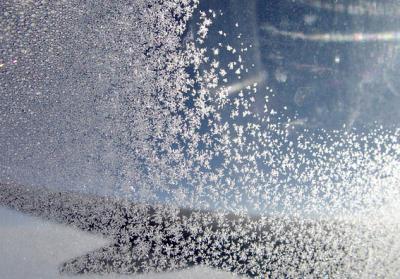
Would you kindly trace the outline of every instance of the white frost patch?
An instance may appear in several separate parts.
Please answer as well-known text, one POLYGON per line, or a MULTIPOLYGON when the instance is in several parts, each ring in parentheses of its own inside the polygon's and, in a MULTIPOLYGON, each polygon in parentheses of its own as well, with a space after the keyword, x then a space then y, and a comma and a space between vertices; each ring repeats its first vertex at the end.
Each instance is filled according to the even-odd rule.
POLYGON ((0 278, 55 278, 60 277, 58 270, 60 264, 69 259, 105 245, 109 242, 100 237, 81 232, 77 230, 61 225, 49 222, 0 207, 0 278))

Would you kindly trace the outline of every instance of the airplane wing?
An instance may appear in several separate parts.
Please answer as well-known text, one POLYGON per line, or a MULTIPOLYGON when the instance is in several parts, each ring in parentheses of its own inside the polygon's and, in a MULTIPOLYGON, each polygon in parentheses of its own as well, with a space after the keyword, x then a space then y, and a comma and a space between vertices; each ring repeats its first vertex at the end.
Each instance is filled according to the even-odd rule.
POLYGON ((228 213, 182 209, 170 206, 138 204, 121 199, 69 192, 52 190, 42 187, 30 187, 13 184, 0 183, 0 205, 43 218, 72 226, 88 232, 99 233, 111 240, 111 244, 63 263, 60 269, 60 273, 75 274, 89 273, 94 274, 118 273, 125 274, 142 273, 152 271, 156 272, 177 270, 198 265, 203 265, 251 277, 295 277, 295 275, 314 276, 322 274, 333 275, 341 274, 344 261, 349 253, 347 245, 351 240, 349 225, 334 222, 303 220, 296 218, 265 216, 241 216, 228 213))
POLYGON ((18 211, 43 218, 60 223, 73 226, 85 231, 99 233, 107 237, 113 236, 118 232, 114 228, 122 227, 122 219, 115 216, 119 214, 124 214, 123 210, 125 207, 118 200, 105 197, 84 194, 75 192, 59 191, 53 191, 44 187, 32 187, 6 183, 0 183, 0 205, 2 205, 18 211))

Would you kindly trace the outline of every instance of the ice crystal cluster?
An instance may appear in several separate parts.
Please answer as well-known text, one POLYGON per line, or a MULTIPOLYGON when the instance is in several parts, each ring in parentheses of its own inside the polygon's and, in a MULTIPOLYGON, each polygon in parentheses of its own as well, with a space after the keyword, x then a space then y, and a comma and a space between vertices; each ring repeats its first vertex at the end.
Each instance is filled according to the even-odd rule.
MULTIPOLYGON (((240 22, 218 29, 227 14, 220 10, 200 10, 198 0, 75 1, 3 1, 1 8, 0 120, 1 152, 7 161, 1 161, 2 178, 25 177, 31 183, 59 186, 64 192, 49 193, 39 188, 26 192, 3 186, 2 203, 29 212, 41 206, 36 214, 101 233, 115 241, 111 246, 73 260, 63 266, 63 272, 116 272, 127 273, 170 270, 202 264, 242 274, 264 278, 314 278, 318 277, 347 278, 395 278, 400 274, 399 211, 400 129, 376 125, 365 130, 352 127, 360 113, 350 113, 340 128, 319 128, 314 125, 318 120, 301 118, 288 112, 288 105, 278 101, 280 92, 268 83, 273 79, 279 84, 285 84, 290 77, 283 67, 271 72, 262 70, 248 57, 257 51, 241 32, 240 22), (100 198, 69 193, 64 190, 84 190, 119 197, 100 198), (13 200, 13 195, 26 198, 13 200)), ((289 92, 299 108, 312 96, 311 88, 303 87, 289 92)), ((327 69, 312 68, 316 73, 327 69)), ((366 86, 365 79, 359 85, 366 86)))

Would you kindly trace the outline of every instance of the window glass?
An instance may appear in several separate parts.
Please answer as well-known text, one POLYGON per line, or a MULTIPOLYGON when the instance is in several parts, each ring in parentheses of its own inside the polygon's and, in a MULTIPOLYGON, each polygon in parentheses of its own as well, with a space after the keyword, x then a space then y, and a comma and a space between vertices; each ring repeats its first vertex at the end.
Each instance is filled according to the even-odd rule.
POLYGON ((400 5, 394 0, 379 1, 281 0, 231 0, 39 1, 6 1, 0 3, 0 178, 3 193, 0 204, 87 231, 99 233, 113 241, 110 246, 64 263, 60 271, 67 273, 129 273, 174 270, 199 265, 250 276, 302 278, 310 277, 389 277, 398 274, 399 192, 400 81, 397 76, 400 69, 400 5))

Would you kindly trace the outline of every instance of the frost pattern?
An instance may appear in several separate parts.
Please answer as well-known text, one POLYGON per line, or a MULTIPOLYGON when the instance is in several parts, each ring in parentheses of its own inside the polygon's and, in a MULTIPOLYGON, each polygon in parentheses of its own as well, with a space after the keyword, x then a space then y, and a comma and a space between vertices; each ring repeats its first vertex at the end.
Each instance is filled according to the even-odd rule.
MULTIPOLYGON (((233 35, 239 42, 243 34, 213 29, 213 24, 225 16, 222 11, 198 10, 199 1, 154 0, 123 2, 95 1, 15 2, 7 0, 3 5, 2 38, 1 87, 6 91, 1 97, 1 136, 6 139, 0 146, 6 158, 14 157, 11 163, 2 162, 3 177, 20 176, 24 168, 15 167, 24 163, 28 170, 37 164, 48 174, 47 184, 58 184, 61 189, 64 181, 77 185, 96 185, 106 178, 105 189, 86 189, 109 194, 109 198, 40 188, 27 190, 11 184, 2 184, 1 203, 23 211, 70 224, 82 229, 101 233, 113 240, 112 245, 65 263, 60 271, 74 273, 139 272, 171 270, 202 264, 250 276, 279 278, 318 277, 395 277, 399 272, 398 219, 400 130, 377 126, 364 132, 352 128, 360 112, 349 115, 344 128, 327 130, 315 128, 317 119, 300 118, 287 112, 287 106, 278 104, 275 90, 268 85, 268 73, 247 62, 247 56, 253 47, 244 40, 238 46, 226 38, 233 35), (212 31, 222 39, 210 48, 208 38, 212 31)), ((302 87, 292 94, 299 108, 316 94, 314 88, 302 87)), ((279 67, 270 75, 283 85, 291 77, 279 67)), ((371 82, 365 76, 360 83, 361 90, 371 82)), ((315 67, 310 70, 318 73, 331 70, 315 67)), ((398 92, 389 88, 395 99, 398 92)), ((302 1, 315 6, 316 1, 302 1)), ((293 65, 304 69, 309 65, 293 65)))

